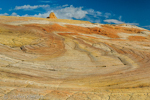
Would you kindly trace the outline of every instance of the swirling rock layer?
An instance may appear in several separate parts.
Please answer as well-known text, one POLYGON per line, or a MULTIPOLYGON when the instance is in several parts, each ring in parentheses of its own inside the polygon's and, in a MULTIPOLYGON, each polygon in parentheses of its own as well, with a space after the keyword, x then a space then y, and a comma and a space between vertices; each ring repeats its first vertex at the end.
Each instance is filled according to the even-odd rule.
POLYGON ((1 15, 0 20, 0 99, 5 100, 77 100, 149 100, 150 98, 150 51, 150 31, 134 26, 92 24, 89 22, 69 20, 55 19, 50 19, 19 17, 2 17, 1 15))

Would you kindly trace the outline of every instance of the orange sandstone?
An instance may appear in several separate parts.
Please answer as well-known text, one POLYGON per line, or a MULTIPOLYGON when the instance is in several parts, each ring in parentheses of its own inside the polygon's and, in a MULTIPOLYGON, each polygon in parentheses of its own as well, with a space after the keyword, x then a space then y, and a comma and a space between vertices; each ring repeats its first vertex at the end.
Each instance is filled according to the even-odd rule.
POLYGON ((16 23, 20 20, 23 24, 15 25, 9 25, 10 17, 1 17, 0 18, 0 34, 0 100, 8 99, 11 100, 18 99, 19 96, 23 98, 43 100, 102 100, 124 100, 130 100, 128 99, 137 100, 150 100, 150 92, 149 94, 150 86, 150 38, 149 33, 145 34, 139 32, 143 31, 139 28, 130 28, 112 25, 103 25, 95 27, 88 27, 73 25, 66 24, 65 20, 61 24, 48 19, 49 24, 40 23, 42 19, 36 21, 40 24, 34 24, 29 22, 35 22, 34 18, 30 19, 30 18, 11 17, 16 19, 12 20, 12 24, 16 23), (26 21, 22 19, 30 20, 31 21, 26 21), (121 37, 124 35, 126 37, 121 37))
POLYGON ((58 18, 56 17, 54 12, 51 12, 49 16, 49 18, 56 19, 58 18))

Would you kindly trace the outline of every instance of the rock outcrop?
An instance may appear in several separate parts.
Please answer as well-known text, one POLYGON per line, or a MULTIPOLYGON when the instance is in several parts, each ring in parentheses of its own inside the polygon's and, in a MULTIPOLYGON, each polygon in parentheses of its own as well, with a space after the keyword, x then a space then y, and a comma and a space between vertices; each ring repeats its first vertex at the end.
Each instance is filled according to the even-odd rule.
POLYGON ((57 19, 57 18, 54 12, 51 12, 49 16, 49 17, 46 18, 56 19, 57 19))
POLYGON ((136 27, 136 28, 128 26, 110 25, 93 24, 89 22, 55 19, 57 20, 44 19, 46 18, 16 17, 0 16, 0 100, 150 100, 150 43, 150 31, 146 30, 136 27))

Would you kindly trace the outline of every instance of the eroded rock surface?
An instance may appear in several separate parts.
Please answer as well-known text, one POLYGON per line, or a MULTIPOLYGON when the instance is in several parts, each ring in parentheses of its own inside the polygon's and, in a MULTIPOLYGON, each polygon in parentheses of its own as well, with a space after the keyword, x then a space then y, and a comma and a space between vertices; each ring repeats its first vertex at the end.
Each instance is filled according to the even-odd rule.
POLYGON ((54 18, 55 19, 57 19, 57 18, 54 12, 51 12, 49 16, 49 18, 53 18, 52 19, 54 18))
POLYGON ((141 28, 130 26, 112 25, 92 24, 88 22, 54 19, 49 20, 33 18, 21 17, 2 17, 1 15, 0 20, 0 99, 3 100, 149 100, 150 98, 150 36, 150 31, 141 28))

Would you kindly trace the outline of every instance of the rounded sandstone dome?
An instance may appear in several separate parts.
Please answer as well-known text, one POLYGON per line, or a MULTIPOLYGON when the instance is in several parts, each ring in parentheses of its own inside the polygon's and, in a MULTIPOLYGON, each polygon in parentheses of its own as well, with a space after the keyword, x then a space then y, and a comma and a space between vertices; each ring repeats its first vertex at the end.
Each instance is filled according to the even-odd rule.
POLYGON ((57 20, 57 18, 54 13, 55 12, 51 12, 49 16, 49 18, 56 18, 57 20))

